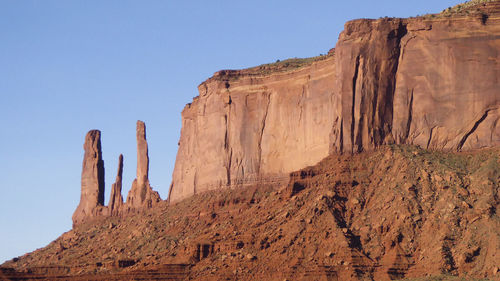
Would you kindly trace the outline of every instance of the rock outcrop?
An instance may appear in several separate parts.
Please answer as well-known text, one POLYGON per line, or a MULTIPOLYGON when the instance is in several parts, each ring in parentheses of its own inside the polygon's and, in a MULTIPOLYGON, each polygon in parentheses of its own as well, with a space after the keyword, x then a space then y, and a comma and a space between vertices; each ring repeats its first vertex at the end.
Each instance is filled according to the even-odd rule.
POLYGON ((46 247, 13 259, 0 266, 0 279, 77 280, 162 279, 221 280, 393 280, 443 274, 469 278, 498 278, 500 271, 498 264, 500 219, 498 214, 500 170, 500 103, 498 54, 500 50, 500 1, 495 1, 475 0, 463 5, 458 14, 443 14, 407 19, 356 20, 347 23, 335 50, 316 58, 291 60, 240 71, 220 71, 199 86, 200 94, 182 113, 183 125, 169 199, 172 203, 191 196, 173 207, 150 188, 148 172, 149 161, 145 122, 137 121, 137 174, 125 204, 121 194, 123 166, 123 155, 119 157, 117 176, 108 206, 104 206, 104 173, 99 130, 90 130, 85 139, 80 203, 73 216, 74 227, 46 247), (226 188, 198 196, 191 195, 209 190, 226 188))
POLYGON ((336 150, 342 152, 356 152, 372 149, 386 143, 415 144, 427 149, 466 150, 497 145, 500 143, 500 128, 498 122, 500 115, 500 104, 498 54, 500 50, 500 22, 497 14, 490 16, 486 23, 474 16, 431 20, 421 19, 386 19, 374 21, 360 20, 347 23, 336 47, 336 87, 339 91, 341 102, 338 110, 339 120, 335 130, 336 150))
POLYGON ((333 134, 335 141, 331 144, 336 147, 336 151, 360 152, 366 149, 370 150, 379 145, 393 142, 391 131, 393 115, 393 98, 400 54, 400 42, 407 32, 403 19, 388 19, 379 21, 363 20, 348 23, 340 37, 336 49, 336 66, 337 74, 335 88, 340 101, 336 113, 338 117, 333 134))
POLYGON ((74 225, 84 221, 88 217, 95 216, 104 205, 104 163, 102 158, 101 145, 101 132, 98 130, 91 130, 86 134, 84 145, 84 157, 82 166, 81 183, 81 195, 80 202, 72 217, 74 225))
POLYGON ((149 182, 148 175, 149 164, 148 147, 146 136, 146 128, 145 123, 141 121, 137 121, 137 130, 136 134, 137 138, 137 177, 133 182, 131 190, 129 192, 127 199, 127 208, 132 209, 139 209, 145 207, 150 208, 154 204, 160 201, 160 197, 158 193, 152 190, 149 182))
POLYGON ((498 191, 500 176, 500 148, 490 148, 469 152, 436 152, 405 145, 390 145, 373 151, 356 154, 330 155, 315 165, 290 174, 288 189, 276 184, 257 184, 238 189, 218 190, 189 198, 173 206, 163 202, 139 215, 106 218, 76 228, 64 234, 46 247, 0 265, 0 280, 3 274, 16 280, 283 280, 340 280, 344 281, 367 280, 498 280, 500 274, 498 260, 500 249, 500 224, 498 191), (171 270, 179 266, 186 266, 182 275, 174 277, 171 270), (441 274, 456 275, 444 277, 434 277, 441 274))
POLYGON ((123 205, 122 189, 122 185, 123 163, 123 156, 124 155, 120 154, 118 164, 118 169, 116 178, 115 182, 112 186, 110 197, 108 205, 109 214, 114 216, 119 215, 123 205))
POLYGON ((335 49, 326 56, 313 59, 287 61, 239 71, 220 71, 199 86, 200 95, 184 108, 182 115, 182 130, 169 198, 171 203, 204 191, 248 184, 255 182, 280 181, 292 171, 314 164, 331 153, 355 153, 374 149, 385 144, 413 144, 424 148, 440 150, 468 150, 499 145, 500 141, 500 71, 498 54, 500 50, 500 2, 490 2, 462 10, 461 14, 448 15, 443 14, 407 19, 354 20, 346 24, 335 49))
POLYGON ((101 132, 97 130, 93 130, 89 131, 86 137, 84 147, 85 153, 83 163, 82 175, 81 196, 80 203, 73 215, 73 226, 77 225, 97 217, 112 216, 121 216, 130 212, 135 212, 140 211, 146 208, 150 208, 161 200, 158 192, 154 191, 150 185, 148 177, 149 160, 148 153, 148 147, 146 139, 146 129, 144 121, 137 121, 137 177, 134 181, 125 203, 123 201, 122 193, 123 155, 119 155, 118 169, 115 183, 112 185, 110 197, 108 206, 104 206, 104 163, 102 159, 101 144, 100 140, 101 132))
POLYGON ((238 71, 222 71, 199 86, 200 95, 184 108, 182 115, 182 128, 170 195, 170 201, 176 201, 196 193, 223 187, 260 182, 287 181, 287 173, 318 162, 330 152, 330 132, 335 119, 337 97, 334 93, 335 72, 334 55, 329 55, 317 59, 314 63, 286 71, 287 62, 280 62, 281 66, 285 67, 283 71, 263 68, 238 71))

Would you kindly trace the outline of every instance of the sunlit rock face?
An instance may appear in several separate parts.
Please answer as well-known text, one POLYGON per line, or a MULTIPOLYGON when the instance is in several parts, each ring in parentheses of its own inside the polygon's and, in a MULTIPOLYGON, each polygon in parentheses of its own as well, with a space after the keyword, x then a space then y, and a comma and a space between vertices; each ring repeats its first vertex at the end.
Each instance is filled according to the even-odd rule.
POLYGON ((123 159, 123 155, 119 155, 117 174, 115 182, 111 187, 111 191, 108 206, 104 206, 104 193, 105 189, 104 180, 104 163, 102 159, 101 142, 101 132, 97 130, 92 130, 87 133, 84 145, 84 157, 82 170, 80 203, 73 215, 73 226, 77 225, 91 220, 98 217, 115 216, 122 216, 144 210, 152 207, 161 200, 158 192, 154 191, 150 185, 148 177, 149 161, 147 140, 146 139, 146 128, 145 123, 141 121, 137 121, 137 127, 136 131, 137 141, 137 175, 128 194, 126 202, 123 202, 122 189, 123 159))
POLYGON ((339 100, 334 91, 335 73, 334 55, 331 55, 324 59, 294 70, 264 74, 266 70, 221 71, 199 86, 200 95, 184 108, 182 115, 182 129, 178 152, 170 195, 170 200, 175 201, 203 191, 258 181, 278 181, 289 172, 308 165, 313 165, 329 153, 331 129, 337 116, 336 110, 339 100))
POLYGON ((444 150, 467 150, 500 144, 500 94, 498 53, 500 49, 500 21, 498 15, 498 3, 492 3, 466 15, 444 16, 404 19, 357 20, 346 23, 335 49, 326 56, 309 61, 299 66, 283 62, 239 71, 220 71, 199 86, 199 95, 182 111, 182 129, 169 200, 174 202, 203 191, 242 185, 258 181, 279 181, 290 172, 314 164, 331 153, 354 153, 374 149, 381 145, 394 143, 419 145, 424 148, 444 150))
POLYGON ((136 135, 137 139, 137 171, 136 178, 133 182, 131 189, 127 197, 127 203, 125 207, 127 210, 140 209, 144 207, 150 207, 160 201, 160 197, 158 193, 152 190, 149 182, 148 175, 149 165, 148 146, 146 138, 146 127, 144 121, 137 121, 136 135))
POLYGON ((84 157, 82 166, 81 185, 81 195, 80 202, 72 217, 74 226, 75 225, 82 222, 88 217, 95 216, 99 210, 104 204, 104 163, 102 159, 101 142, 101 132, 98 130, 91 130, 86 134, 84 145, 84 157))

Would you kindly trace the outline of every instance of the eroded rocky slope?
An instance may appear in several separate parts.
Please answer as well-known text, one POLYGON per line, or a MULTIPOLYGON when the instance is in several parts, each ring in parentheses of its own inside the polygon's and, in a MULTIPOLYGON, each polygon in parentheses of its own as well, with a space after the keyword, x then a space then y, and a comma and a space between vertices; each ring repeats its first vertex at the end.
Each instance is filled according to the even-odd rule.
POLYGON ((110 217, 79 225, 44 248, 4 264, 4 274, 8 274, 6 267, 13 268, 20 277, 23 271, 37 273, 49 279, 65 278, 101 280, 123 278, 220 280, 314 280, 385 280, 416 276, 437 275, 443 273, 478 278, 482 277, 499 278, 498 255, 500 248, 500 219, 497 212, 500 172, 500 151, 496 149, 458 153, 440 153, 407 146, 394 146, 355 155, 329 156, 317 165, 292 173, 286 185, 256 185, 240 189, 205 193, 172 205, 162 202, 156 207, 141 214, 131 214, 124 218, 110 217))

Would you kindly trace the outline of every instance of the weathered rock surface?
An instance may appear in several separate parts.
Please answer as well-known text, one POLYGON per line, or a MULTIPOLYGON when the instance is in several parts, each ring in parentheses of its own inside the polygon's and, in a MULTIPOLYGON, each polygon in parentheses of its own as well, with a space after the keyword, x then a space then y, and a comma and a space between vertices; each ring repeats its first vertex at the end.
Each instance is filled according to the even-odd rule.
POLYGON ((122 186, 123 163, 123 156, 124 155, 120 154, 118 164, 118 169, 116 178, 115 182, 112 186, 108 207, 109 215, 115 216, 119 214, 121 210, 123 205, 122 186))
POLYGON ((162 201, 150 186, 148 176, 149 161, 145 125, 139 120, 137 124, 138 158, 136 178, 125 204, 120 194, 123 158, 119 158, 118 173, 108 208, 104 206, 104 170, 101 153, 99 130, 87 133, 82 174, 82 198, 74 216, 74 228, 44 248, 7 262, 0 267, 0 279, 70 280, 161 279, 222 280, 386 280, 444 274, 466 277, 498 279, 499 228, 498 197, 500 179, 498 53, 500 49, 500 2, 495 0, 456 15, 403 19, 358 20, 347 23, 335 51, 326 56, 305 60, 293 60, 240 71, 221 71, 200 86, 200 96, 184 109, 180 144, 169 199, 173 202, 192 197, 174 205, 162 201), (207 192, 201 196, 191 196, 209 190, 236 186, 243 188, 207 192))
POLYGON ((128 194, 126 208, 129 209, 139 209, 145 207, 150 207, 160 201, 160 197, 158 193, 152 190, 152 188, 149 183, 148 174, 149 165, 148 146, 146 138, 146 127, 144 121, 137 121, 137 130, 136 134, 137 138, 137 177, 133 182, 132 187, 128 194))
POLYGON ((392 280, 420 277, 416 280, 499 280, 498 257, 500 250, 498 199, 500 173, 500 148, 484 149, 471 152, 447 153, 426 150, 413 146, 394 145, 358 154, 331 155, 315 165, 293 173, 289 179, 289 187, 297 186, 293 194, 281 184, 256 184, 237 189, 219 190, 193 196, 174 205, 163 202, 141 213, 132 213, 122 217, 103 217, 76 227, 45 247, 3 264, 0 268, 0 274, 40 280, 211 280, 392 280), (447 278, 427 277, 441 274, 456 275, 447 278))
POLYGON ((98 130, 91 130, 86 134, 84 145, 84 157, 82 166, 81 183, 81 195, 80 202, 72 217, 73 221, 73 225, 83 222, 87 217, 96 216, 100 208, 104 206, 104 163, 102 159, 101 144, 100 138, 102 133, 98 130))
POLYGON ((169 199, 171 203, 204 191, 265 181, 279 181, 290 172, 315 163, 333 152, 352 153, 374 149, 381 145, 393 143, 418 145, 424 148, 444 150, 466 150, 500 145, 500 70, 498 54, 500 50, 500 2, 489 2, 452 16, 443 15, 405 19, 356 20, 347 23, 334 51, 303 66, 277 64, 236 71, 220 71, 199 86, 200 95, 184 108, 182 115, 182 129, 169 199))
POLYGON ((227 186, 262 182, 279 181, 286 177, 288 172, 316 163, 328 154, 330 149, 329 141, 330 131, 334 121, 337 98, 334 94, 335 69, 334 56, 330 55, 309 65, 290 71, 260 75, 265 69, 242 71, 222 71, 199 86, 200 95, 184 108, 182 115, 182 127, 179 147, 169 200, 176 201, 196 193, 227 186))
POLYGON ((144 122, 138 120, 137 125, 137 177, 133 182, 132 187, 128 195, 127 200, 124 204, 122 193, 123 154, 119 156, 117 175, 115 183, 112 186, 108 206, 104 206, 104 163, 102 159, 100 136, 101 132, 97 130, 88 131, 84 146, 85 151, 82 174, 82 190, 80 203, 73 216, 73 225, 75 226, 84 222, 98 217, 113 216, 122 216, 128 213, 140 211, 147 208, 150 208, 161 200, 158 192, 154 191, 149 183, 148 174, 149 162, 147 141, 146 140, 146 128, 144 122))
POLYGON ((431 149, 460 150, 494 146, 500 143, 499 111, 500 103, 498 53, 500 49, 500 21, 496 12, 484 23, 474 16, 431 20, 421 19, 407 19, 360 20, 347 23, 336 47, 336 70, 338 75, 335 86, 340 92, 342 104, 339 108, 339 120, 335 132, 335 146, 338 151, 358 152, 389 143, 408 143, 431 149))

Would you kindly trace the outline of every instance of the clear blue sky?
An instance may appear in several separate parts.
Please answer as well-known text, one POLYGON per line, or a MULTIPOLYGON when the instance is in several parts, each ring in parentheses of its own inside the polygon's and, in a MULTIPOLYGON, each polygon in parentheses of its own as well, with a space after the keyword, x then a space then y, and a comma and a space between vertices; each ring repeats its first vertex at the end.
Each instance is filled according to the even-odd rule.
POLYGON ((167 195, 176 154, 181 124, 180 111, 197 94, 197 86, 218 70, 244 68, 294 57, 308 57, 326 53, 334 46, 345 21, 356 18, 403 17, 440 11, 461 1, 439 0, 405 1, 397 0, 367 1, 270 1, 266 0, 250 1, 139 1, 113 0, 103 1, 0 0, 0 262, 44 246, 71 228, 71 216, 80 199, 80 179, 84 136, 89 129, 101 129, 102 145, 106 171, 106 203, 116 174, 118 154, 124 153, 124 198, 135 175, 136 163, 135 120, 146 121, 150 156, 150 182, 165 200, 167 195))

